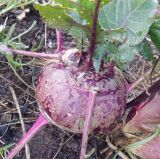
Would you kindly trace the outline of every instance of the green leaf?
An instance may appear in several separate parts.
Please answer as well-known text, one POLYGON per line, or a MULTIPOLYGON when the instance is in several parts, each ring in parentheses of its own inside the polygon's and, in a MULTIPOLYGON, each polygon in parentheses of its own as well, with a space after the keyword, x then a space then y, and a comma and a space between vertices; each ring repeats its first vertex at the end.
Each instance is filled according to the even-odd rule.
MULTIPOLYGON (((93 17, 95 9, 95 0, 91 0, 87 1, 85 0, 69 1, 59 0, 55 0, 54 3, 49 4, 47 5, 43 5, 37 4, 35 8, 38 10, 44 19, 49 25, 49 26, 53 28, 65 30, 69 31, 69 35, 74 34, 74 37, 79 38, 79 32, 83 32, 86 37, 90 39, 90 35, 92 27, 93 21, 93 17), (75 27, 78 31, 76 33, 75 29, 75 27), (77 33, 78 35, 75 34, 77 33)), ((101 31, 102 31, 98 23, 97 25, 97 30, 96 43, 101 43, 103 38, 102 37, 101 31)), ((103 0, 104 5, 105 4, 109 3, 110 0, 103 0)), ((79 41, 79 46, 81 46, 80 41, 83 38, 80 38, 79 41)), ((89 42, 87 41, 89 40, 85 41, 85 42, 89 42)), ((84 44, 87 45, 86 43, 84 44)))
POLYGON ((38 10, 44 19, 49 25, 50 27, 60 29, 67 30, 71 28, 73 23, 74 23, 72 19, 66 14, 65 13, 63 8, 57 5, 52 5, 54 6, 47 4, 48 5, 44 5, 36 4, 35 8, 38 10))
MULTIPOLYGON (((47 23, 49 23, 51 27, 56 28, 65 29, 66 27, 70 29, 70 25, 77 26, 78 23, 79 24, 78 27, 86 26, 89 32, 91 28, 93 23, 93 16, 95 9, 95 0, 87 0, 89 1, 83 0, 72 1, 68 0, 67 1, 61 0, 54 0, 54 3, 49 4, 47 5, 43 5, 37 4, 35 8, 38 10, 39 10, 40 14, 43 16, 47 23), (62 19, 60 18, 61 16, 62 18, 62 19)), ((102 0, 102 3, 100 4, 106 4, 110 2, 110 0, 102 0)))
POLYGON ((140 53, 146 60, 151 61, 153 60, 153 54, 152 50, 147 41, 148 40, 144 40, 144 41, 140 43, 137 47, 137 48, 140 52, 140 53))
POLYGON ((160 51, 160 19, 158 20, 154 23, 153 24, 150 29, 149 34, 151 38, 152 41, 158 50, 160 51))
POLYGON ((79 123, 79 128, 82 129, 83 129, 84 125, 84 120, 85 119, 81 118, 80 117, 79 121, 78 125, 79 123))
POLYGON ((123 68, 123 64, 120 58, 120 54, 119 49, 116 45, 110 42, 106 42, 105 46, 106 44, 106 49, 108 53, 104 58, 104 61, 107 62, 111 61, 115 61, 117 66, 121 69, 123 68))
POLYGON ((105 32, 105 40, 107 40, 111 42, 113 42, 117 41, 122 43, 125 42, 126 38, 125 37, 125 31, 122 29, 117 29, 117 30, 105 32))
POLYGON ((93 22, 93 14, 95 10, 95 0, 86 0, 88 1, 84 0, 79 0, 79 4, 78 11, 80 15, 84 20, 85 18, 90 26, 91 26, 91 25, 93 22))
POLYGON ((15 145, 16 144, 9 144, 4 146, 0 149, 8 150, 6 149, 8 149, 15 145))
POLYGON ((59 3, 61 7, 65 9, 72 9, 76 8, 77 5, 76 2, 75 2, 68 0, 63 1, 65 0, 54 0, 54 3, 55 1, 58 5, 59 3))
MULTIPOLYGON (((86 20, 87 22, 87 27, 88 25, 91 29, 93 22, 93 16, 95 9, 95 0, 77 0, 78 5, 77 9, 79 16, 80 14, 81 19, 86 20)), ((102 7, 102 6, 107 4, 112 0, 101 0, 101 4, 100 7, 102 7)))
POLYGON ((53 1, 57 3, 51 6, 55 7, 56 5, 59 6, 59 10, 60 9, 73 20, 77 23, 81 24, 82 25, 86 25, 86 24, 91 27, 92 25, 93 15, 95 8, 95 1, 93 0, 85 1, 87 0, 78 0, 73 2, 73 1, 66 0, 68 1, 60 0, 55 0, 53 1))
POLYGON ((159 30, 160 28, 160 18, 159 20, 160 17, 157 19, 156 20, 152 25, 150 28, 151 29, 155 29, 159 30))
POLYGON ((13 57, 14 56, 10 54, 6 54, 6 57, 8 61, 12 64, 14 68, 19 67, 25 66, 29 65, 35 61, 34 57, 31 61, 24 63, 23 64, 21 60, 19 60, 19 62, 14 59, 13 57))
POLYGON ((71 29, 72 26, 75 26, 81 28, 86 32, 88 32, 85 34, 89 34, 91 29, 93 18, 93 14, 95 6, 95 3, 91 0, 92 1, 78 0, 75 2, 69 1, 55 0, 56 3, 47 4, 47 5, 36 4, 35 8, 39 11, 41 15, 44 19, 49 25, 50 27, 58 29, 67 30, 71 29))
POLYGON ((28 46, 20 42, 19 43, 17 42, 12 42, 8 45, 14 49, 19 49, 17 50, 23 49, 27 49, 28 47, 28 46))
POLYGON ((148 32, 150 27, 154 20, 155 12, 155 11, 158 6, 158 1, 156 0, 113 0, 107 5, 103 6, 101 10, 100 11, 99 18, 99 22, 102 28, 103 29, 107 31, 113 31, 119 29, 123 29, 126 33, 125 38, 130 45, 136 45, 142 41, 148 32))
POLYGON ((98 71, 99 73, 100 69, 101 63, 104 56, 105 56, 106 50, 106 45, 104 44, 100 45, 98 45, 96 50, 95 55, 93 59, 93 64, 97 73, 98 71))
POLYGON ((109 53, 111 54, 115 54, 119 52, 119 50, 117 46, 112 43, 110 43, 110 42, 106 44, 106 48, 109 53))
POLYGON ((0 32, 0 42, 3 42, 5 38, 5 34, 4 31, 2 32, 0 32))
POLYGON ((110 2, 112 1, 110 0, 101 0, 101 7, 109 3, 110 2))
POLYGON ((85 33, 81 28, 75 27, 74 26, 69 30, 68 34, 77 39, 78 43, 77 48, 80 49, 81 49, 83 44, 82 43, 82 38, 84 42, 85 41, 86 45, 88 42, 88 38, 87 38, 85 33))
POLYGON ((71 12, 67 13, 68 16, 72 18, 75 22, 80 24, 83 25, 87 25, 87 20, 86 19, 82 19, 78 13, 77 11, 69 11, 71 12))
POLYGON ((13 24, 10 28, 8 33, 7 33, 6 37, 4 41, 5 44, 8 44, 9 41, 12 36, 12 35, 15 30, 16 24, 13 24))
POLYGON ((130 46, 126 43, 122 45, 119 47, 119 49, 120 61, 124 63, 132 61, 134 58, 136 53, 138 53, 137 48, 135 47, 130 46))

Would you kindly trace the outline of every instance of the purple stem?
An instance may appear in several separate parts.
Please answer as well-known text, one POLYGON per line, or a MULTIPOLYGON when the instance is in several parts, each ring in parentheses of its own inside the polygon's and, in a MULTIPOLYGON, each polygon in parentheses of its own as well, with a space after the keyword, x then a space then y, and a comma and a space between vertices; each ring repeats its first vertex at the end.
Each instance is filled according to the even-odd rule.
POLYGON ((97 24, 99 11, 101 0, 97 0, 95 1, 96 3, 95 10, 94 14, 93 19, 92 29, 90 39, 90 45, 88 51, 88 55, 89 55, 88 59, 88 63, 90 63, 94 54, 96 46, 96 42, 97 28, 97 24))
POLYGON ((115 63, 114 61, 111 61, 109 67, 108 66, 108 71, 109 73, 114 75, 114 71, 115 63))
POLYGON ((34 52, 30 51, 20 50, 10 48, 5 45, 0 45, 0 52, 6 52, 4 53, 12 54, 12 52, 13 52, 20 55, 28 56, 41 58, 45 58, 59 60, 59 55, 53 54, 49 53, 51 54, 47 54, 42 52, 34 52))
POLYGON ((95 52, 96 47, 96 43, 97 27, 98 19, 99 11, 101 0, 95 0, 95 11, 93 17, 93 22, 90 35, 90 44, 88 49, 88 53, 87 57, 85 61, 85 64, 81 67, 79 69, 80 72, 85 71, 85 72, 89 70, 91 66, 92 60, 92 58, 95 52))
POLYGON ((83 131, 82 142, 80 155, 80 159, 85 159, 86 152, 87 146, 88 136, 90 125, 90 121, 94 105, 95 102, 96 92, 89 92, 89 97, 87 107, 86 115, 84 125, 83 131))
POLYGON ((55 54, 48 54, 41 52, 43 53, 39 52, 34 52, 22 50, 10 49, 11 51, 17 54, 28 56, 41 58, 54 59, 58 60, 59 58, 60 57, 55 54))
POLYGON ((62 32, 56 29, 57 45, 56 53, 60 53, 64 50, 63 45, 63 36, 62 32))
POLYGON ((40 130, 48 124, 50 123, 44 118, 44 116, 40 113, 38 118, 34 124, 29 130, 23 137, 19 143, 10 151, 7 157, 7 159, 13 159, 16 154, 25 146, 25 144, 29 142, 35 134, 37 134, 39 130, 40 130))
POLYGON ((73 86, 69 86, 74 89, 75 89, 81 93, 87 95, 89 94, 89 91, 85 89, 72 85, 73 86))

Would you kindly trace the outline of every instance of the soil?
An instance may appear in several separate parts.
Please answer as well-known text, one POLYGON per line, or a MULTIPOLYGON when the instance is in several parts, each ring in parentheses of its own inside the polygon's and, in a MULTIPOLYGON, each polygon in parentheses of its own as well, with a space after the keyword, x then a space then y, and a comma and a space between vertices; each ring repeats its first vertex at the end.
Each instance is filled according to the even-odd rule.
MULTIPOLYGON (((34 97, 34 91, 24 84, 16 75, 8 64, 6 58, 2 55, 0 55, 0 147, 12 143, 17 143, 22 136, 22 131, 20 122, 19 118, 11 92, 9 87, 12 86, 14 89, 19 103, 26 128, 29 129, 37 117, 39 112, 37 104, 34 97)), ((62 130, 54 126, 50 125, 42 130, 33 138, 29 144, 31 156, 31 159, 51 159, 55 157, 57 159, 78 159, 80 150, 81 140, 81 135, 73 134, 67 134, 62 130)), ((17 16, 20 14, 21 10, 14 10, 4 15, 1 19, 0 24, 2 24, 8 16, 6 30, 9 30, 10 26, 15 23, 17 24, 14 32, 13 37, 23 32, 27 29, 32 25, 33 21, 37 21, 37 25, 28 33, 21 39, 23 43, 27 45, 29 50, 38 46, 42 38, 45 34, 45 25, 42 21, 38 13, 30 6, 30 12, 26 13, 26 17, 21 21, 17 20, 17 16)), ((101 154, 100 152, 108 146, 105 141, 105 137, 99 137, 92 135, 89 137, 88 152, 89 152, 95 149, 94 153, 88 158, 93 159, 101 159, 108 158, 110 154, 108 150, 101 154)), ((33 86, 34 81, 35 83, 36 76, 41 68, 40 66, 36 65, 36 62, 22 68, 16 68, 16 70, 19 75, 28 85, 33 86)), ((39 51, 53 51, 55 44, 55 30, 47 28, 47 47, 46 49, 43 42, 39 51)), ((16 156, 16 159, 25 159, 25 154, 24 149, 16 156)), ((71 41, 71 37, 65 36, 66 45, 71 41)), ((32 60, 27 57, 23 57, 22 62, 26 63, 26 62, 32 60)))

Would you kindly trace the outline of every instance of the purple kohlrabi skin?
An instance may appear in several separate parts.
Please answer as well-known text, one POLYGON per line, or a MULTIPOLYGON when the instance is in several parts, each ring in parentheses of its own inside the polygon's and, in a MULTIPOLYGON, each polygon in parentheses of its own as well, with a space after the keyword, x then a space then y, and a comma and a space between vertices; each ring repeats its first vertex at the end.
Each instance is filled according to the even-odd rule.
POLYGON ((109 73, 105 71, 99 74, 91 72, 83 73, 81 72, 73 73, 71 67, 67 68, 51 63, 43 68, 36 85, 36 95, 37 101, 41 109, 46 112, 50 117, 54 123, 62 128, 72 132, 78 133, 82 133, 83 129, 83 126, 86 114, 88 99, 88 92, 91 90, 97 90, 97 93, 95 101, 94 108, 91 119, 90 128, 90 132, 97 131, 101 133, 110 131, 111 127, 116 121, 120 119, 124 111, 126 103, 126 97, 127 93, 126 90, 125 81, 123 77, 119 71, 115 70, 114 73, 109 73))

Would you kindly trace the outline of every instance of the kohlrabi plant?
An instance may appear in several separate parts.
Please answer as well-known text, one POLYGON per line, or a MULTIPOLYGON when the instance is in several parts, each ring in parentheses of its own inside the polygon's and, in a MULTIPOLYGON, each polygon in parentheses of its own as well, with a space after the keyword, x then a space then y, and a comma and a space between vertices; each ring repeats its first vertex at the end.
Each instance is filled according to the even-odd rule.
MULTIPOLYGON (((37 102, 41 111, 39 117, 33 126, 16 146, 9 154, 7 159, 12 159, 22 148, 41 128, 50 123, 68 131, 76 133, 83 133, 81 150, 80 155, 80 159, 84 159, 86 154, 88 134, 93 132, 98 133, 111 133, 116 124, 122 117, 125 111, 128 92, 134 88, 135 84, 128 85, 124 77, 122 71, 126 64, 134 59, 135 55, 140 53, 146 60, 153 61, 153 54, 149 44, 151 41, 159 50, 160 32, 158 4, 158 0, 68 0, 51 0, 45 4, 35 3, 35 9, 38 10, 43 19, 51 28, 56 29, 57 39, 57 49, 54 54, 39 53, 16 49, 6 43, 1 43, 0 51, 10 54, 15 53, 28 56, 43 58, 48 58, 48 64, 44 66, 37 79, 35 91, 37 102), (65 49, 63 45, 63 37, 62 32, 65 32, 77 40, 77 48, 65 49)), ((139 107, 135 104, 138 109, 135 118, 134 115, 130 118, 124 130, 131 127, 135 130, 142 130, 155 131, 157 127, 153 121, 159 122, 160 118, 159 114, 155 117, 151 114, 147 113, 148 108, 152 112, 159 111, 159 96, 160 88, 156 87, 157 93, 151 92, 151 96, 145 98, 143 102, 143 107, 139 107), (142 122, 137 121, 138 118, 142 122)), ((151 157, 155 159, 160 159, 160 153, 157 153, 158 158, 151 157)), ((146 154, 140 155, 138 156, 146 156, 146 154)))

